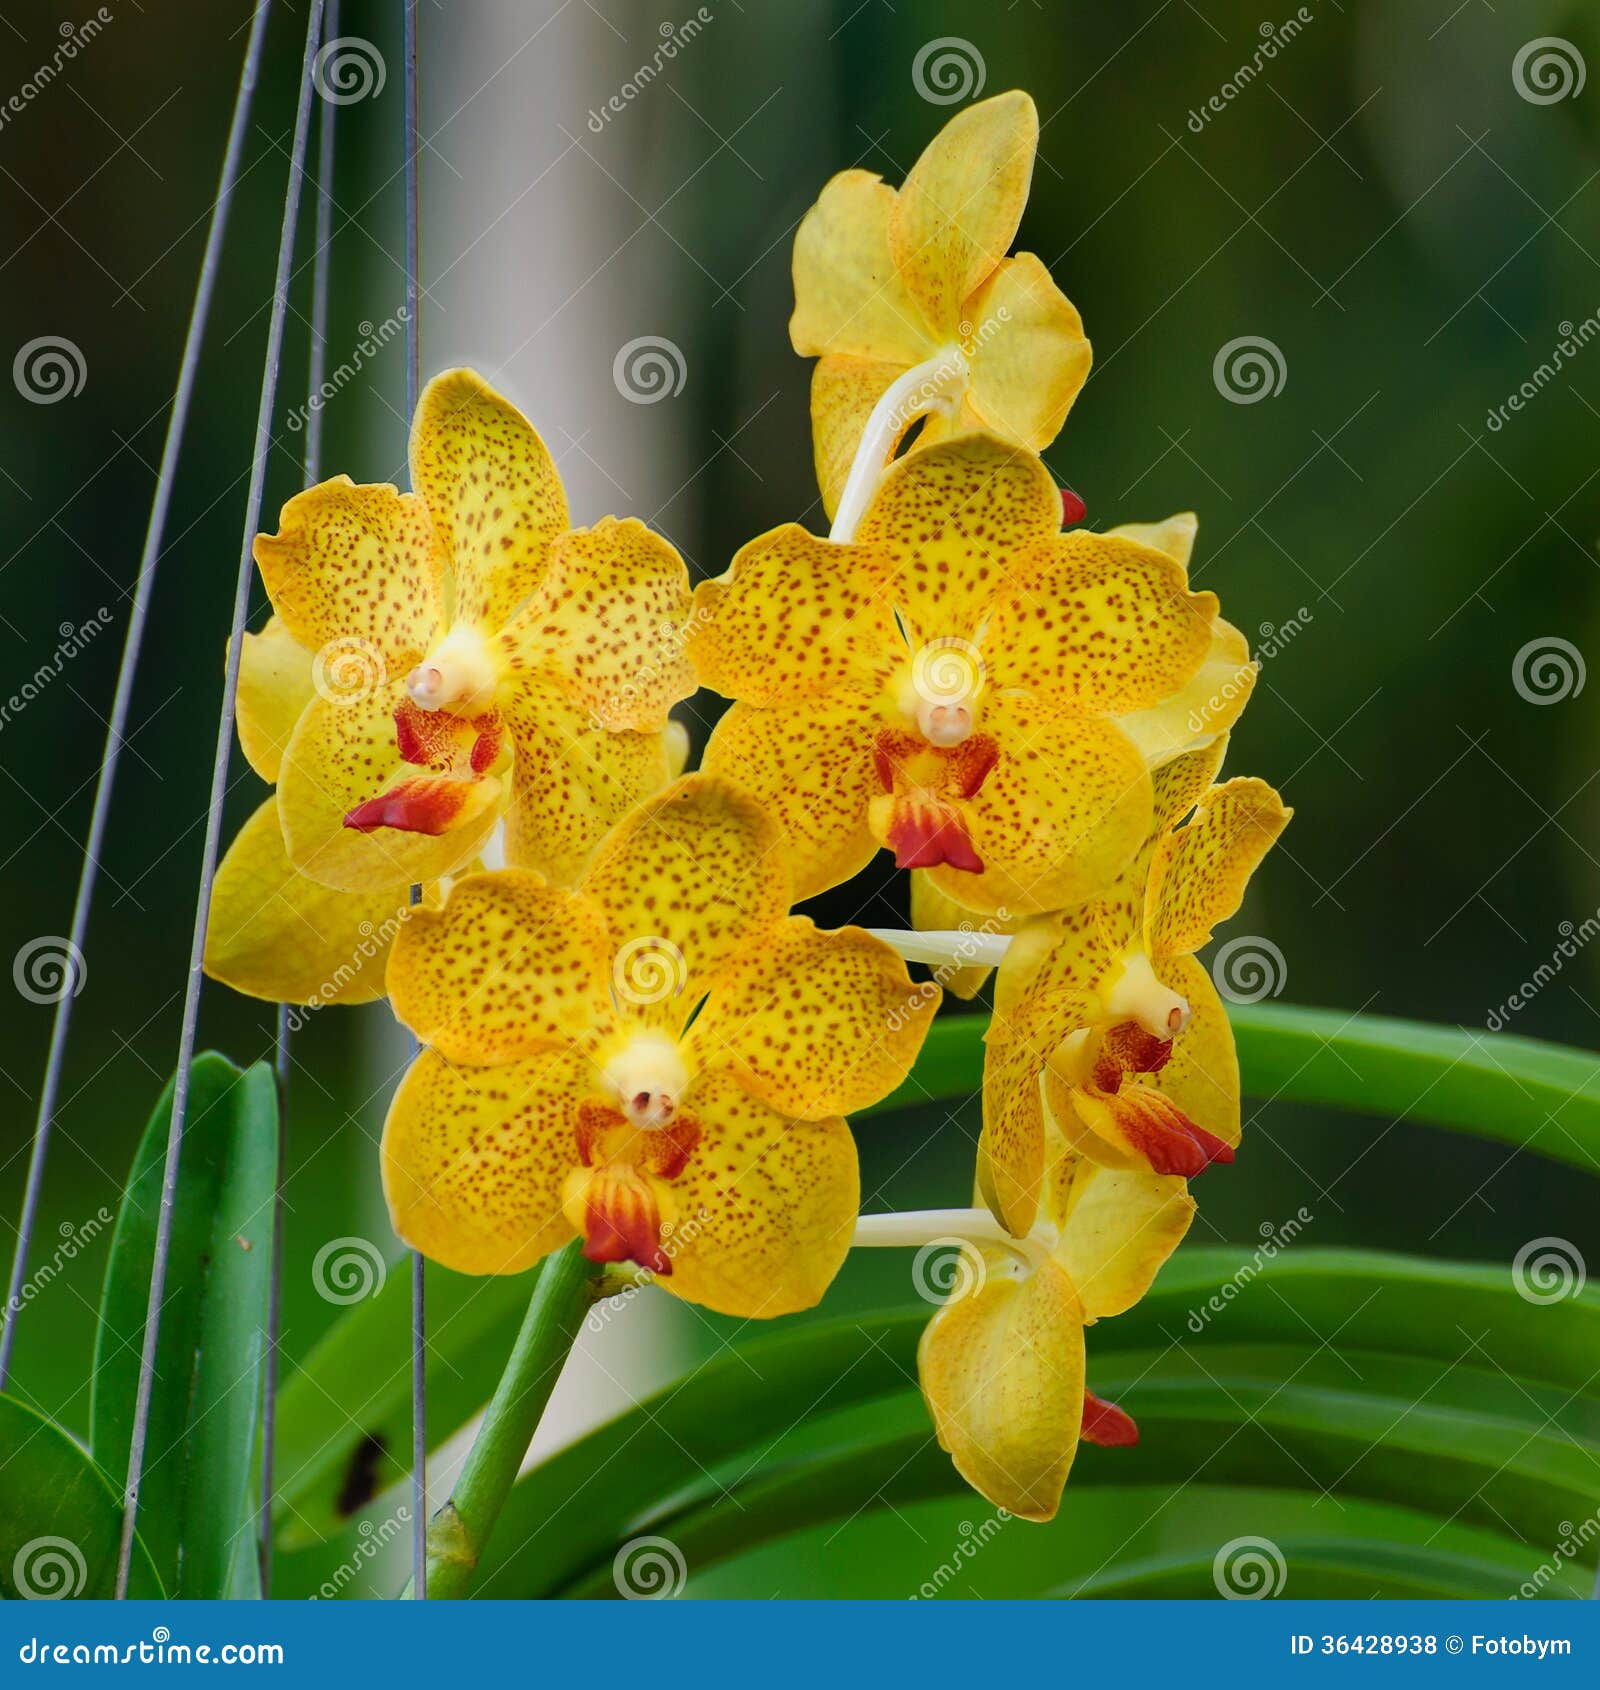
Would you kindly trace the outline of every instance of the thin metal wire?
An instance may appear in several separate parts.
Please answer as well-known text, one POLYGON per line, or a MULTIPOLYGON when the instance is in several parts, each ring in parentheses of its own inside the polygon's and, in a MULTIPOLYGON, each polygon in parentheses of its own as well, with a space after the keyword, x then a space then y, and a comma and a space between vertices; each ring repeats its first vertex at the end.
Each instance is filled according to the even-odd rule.
MULTIPOLYGON (((278 1005, 274 1065, 279 1117, 278 1159, 274 1194, 273 1243, 264 1364, 259 1542, 260 1593, 263 1599, 270 1597, 272 1572, 272 1513, 275 1494, 276 1418, 280 1362, 285 1216, 284 1194, 288 1169, 289 1097, 293 1031, 288 1004, 278 1005)), ((317 198, 315 220, 307 384, 308 401, 304 431, 303 482, 308 488, 320 480, 322 451, 322 390, 325 377, 329 287, 329 254, 332 236, 334 149, 336 103, 323 99, 318 108, 317 198)), ((340 0, 325 0, 322 34, 323 46, 338 37, 340 0)))
MULTIPOLYGON (((69 956, 82 954, 98 875, 99 862, 141 648, 144 629, 163 541, 171 494, 192 396, 260 61, 271 0, 258 0, 246 49, 189 321, 131 605, 72 914, 69 956)), ((0 1391, 8 1382, 22 1293, 46 1164, 74 999, 68 990, 57 1000, 37 1115, 0 1336, 0 1391)))
MULTIPOLYGON (((418 0, 407 0, 404 16, 405 265, 407 417, 414 417, 420 394, 420 240, 418 0)), ((412 1253, 413 1556, 413 1591, 416 1599, 427 1599, 426 1356, 425 1264, 421 1253, 412 1253)), ((421 885, 412 885, 409 899, 413 906, 421 904, 421 885)))
POLYGON ((175 1203, 202 978, 204 942, 210 911, 233 734, 237 683, 252 574, 252 543, 261 511, 310 125, 314 58, 320 40, 324 0, 311 0, 254 442, 253 456, 207 816, 188 975, 186 981, 172 1109, 128 1463, 115 1591, 118 1599, 126 1597, 146 1443, 175 1203))

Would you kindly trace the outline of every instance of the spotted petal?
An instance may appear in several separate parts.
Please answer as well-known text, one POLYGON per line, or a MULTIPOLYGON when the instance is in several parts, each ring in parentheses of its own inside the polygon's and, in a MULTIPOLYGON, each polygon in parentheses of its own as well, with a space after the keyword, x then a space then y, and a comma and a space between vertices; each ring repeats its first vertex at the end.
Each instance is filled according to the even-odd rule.
POLYGON ((417 910, 401 933, 389 962, 388 987, 397 1019, 453 1063, 494 1064, 530 1057, 546 1047, 581 1041, 610 1019, 609 942, 602 914, 588 901, 550 886, 530 870, 506 869, 459 879, 438 911, 417 910))
POLYGON ((551 541, 568 526, 567 506, 560 479, 543 441, 520 411, 470 369, 444 372, 429 382, 420 399, 410 438, 411 482, 426 502, 453 574, 453 615, 455 620, 497 631, 543 580, 551 541))
POLYGON ((708 1074, 697 1079, 687 1099, 703 1133, 681 1176, 668 1189, 678 1218, 667 1246, 673 1272, 657 1282, 673 1294, 721 1313, 748 1318, 768 1318, 812 1307, 820 1300, 848 1252, 860 1199, 857 1157, 848 1127, 838 1118, 796 1123, 768 1108, 728 1075, 708 1074))
POLYGON ((744 546, 723 578, 704 582, 696 589, 690 653, 702 681, 720 694, 758 704, 800 703, 827 695, 840 687, 872 683, 905 647, 895 625, 885 559, 859 547, 833 544, 789 523, 744 546))
POLYGON ((648 940, 677 961, 684 982, 683 1003, 690 1006, 722 967, 757 943, 788 913, 791 883, 776 823, 752 797, 723 779, 701 774, 683 777, 630 814, 605 841, 579 885, 603 909, 613 942, 619 947, 648 940))
POLYGON ((433 1050, 424 1051, 410 1067, 391 1104, 383 1135, 381 1163, 384 1190, 396 1234, 411 1247, 454 1271, 475 1275, 522 1272, 574 1236, 562 1208, 563 1184, 577 1161, 574 1126, 578 1107, 593 1082, 588 1060, 565 1048, 493 1068, 455 1066, 433 1050))
POLYGON ((737 702, 717 721, 702 757, 704 771, 731 779, 754 794, 781 824, 797 902, 852 879, 879 849, 868 825, 869 805, 878 788, 872 749, 881 722, 874 705, 848 690, 800 707, 763 707, 737 702))
POLYGON ((1210 940, 1214 926, 1237 912, 1250 876, 1293 816, 1272 788, 1259 779, 1241 777, 1213 788, 1200 799, 1190 823, 1166 836, 1156 848, 1150 874, 1145 917, 1146 945, 1152 955, 1194 953, 1210 940))
POLYGON ((371 680, 406 672, 423 654, 440 619, 439 572, 432 526, 424 502, 387 484, 358 485, 342 475, 302 491, 283 506, 278 533, 257 535, 253 552, 273 606, 288 633, 305 648, 343 662, 367 660, 371 680))
POLYGON ((888 946, 856 926, 820 932, 807 917, 792 917, 724 973, 689 1033, 689 1068, 727 1071, 773 1108, 802 1121, 845 1115, 880 1101, 907 1077, 941 997, 936 984, 913 985, 902 959, 888 946))
MULTIPOLYGON (((828 519, 834 518, 870 415, 889 386, 906 370, 907 365, 847 355, 829 355, 818 360, 812 375, 810 404, 816 477, 828 519)), ((908 417, 886 442, 885 458, 891 457, 915 419, 908 417)))

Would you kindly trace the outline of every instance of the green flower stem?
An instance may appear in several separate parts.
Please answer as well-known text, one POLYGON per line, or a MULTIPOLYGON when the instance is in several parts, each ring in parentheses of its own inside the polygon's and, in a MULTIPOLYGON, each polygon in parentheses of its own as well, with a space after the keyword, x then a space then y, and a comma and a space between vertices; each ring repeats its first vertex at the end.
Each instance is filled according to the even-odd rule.
MULTIPOLYGON (((1262 1003, 1230 1007, 1245 1094, 1256 1101, 1319 1105, 1460 1130, 1528 1150, 1592 1173, 1600 1173, 1600 1059, 1588 1052, 1511 1036, 1345 1012, 1262 1003)), ((970 1013, 935 1021, 912 1075, 878 1110, 904 1108, 969 1095, 980 1086, 987 1015, 970 1013)))
POLYGON ((576 1240, 546 1260, 537 1277, 526 1314, 509 1359, 449 1500, 434 1514, 428 1528, 427 1596, 431 1599, 461 1598, 468 1593, 480 1560, 592 1300, 592 1286, 597 1272, 576 1240))

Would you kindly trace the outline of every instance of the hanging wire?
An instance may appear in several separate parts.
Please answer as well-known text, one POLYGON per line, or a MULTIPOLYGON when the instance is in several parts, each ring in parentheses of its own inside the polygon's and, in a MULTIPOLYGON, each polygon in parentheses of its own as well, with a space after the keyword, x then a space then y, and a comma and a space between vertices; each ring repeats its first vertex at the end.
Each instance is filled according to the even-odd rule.
POLYGON ((324 0, 311 0, 255 434, 253 456, 207 815, 188 974, 186 982, 172 1108, 128 1462, 115 1595, 126 1598, 147 1438, 161 1315, 172 1239, 173 1216, 201 986, 204 942, 219 851, 221 821, 233 736, 237 683, 252 574, 252 545, 261 511, 310 125, 314 58, 321 36, 324 0))
MULTIPOLYGON (((414 418, 420 394, 420 234, 418 0, 406 0, 404 19, 404 125, 405 175, 406 414, 414 418)), ((420 1253, 412 1253, 413 1564, 413 1589, 416 1600, 427 1599, 426 1375, 426 1323, 424 1259, 420 1253)), ((413 907, 421 902, 421 885, 412 885, 409 898, 413 907)))
MULTIPOLYGON (((177 462, 186 425, 258 72, 271 0, 258 0, 246 49, 186 335, 121 656, 72 915, 68 956, 81 955, 90 917, 101 852, 151 595, 161 552, 177 462)), ((0 1391, 7 1386, 23 1287, 53 1125, 74 999, 68 990, 56 1002, 0 1336, 0 1391)))
MULTIPOLYGON (((289 1004, 278 1005, 274 1064, 279 1120, 278 1157, 274 1194, 273 1241, 264 1365, 259 1543, 260 1592, 263 1599, 270 1597, 272 1569, 272 1514, 275 1495, 276 1419, 280 1361, 284 1245, 292 1033, 289 1004)), ((335 102, 323 98, 318 108, 317 190, 307 382, 308 400, 304 432, 303 483, 308 488, 321 479, 322 391, 325 376, 329 286, 329 254, 332 238, 335 102)), ((324 47, 338 36, 340 0, 326 0, 321 37, 324 47)))

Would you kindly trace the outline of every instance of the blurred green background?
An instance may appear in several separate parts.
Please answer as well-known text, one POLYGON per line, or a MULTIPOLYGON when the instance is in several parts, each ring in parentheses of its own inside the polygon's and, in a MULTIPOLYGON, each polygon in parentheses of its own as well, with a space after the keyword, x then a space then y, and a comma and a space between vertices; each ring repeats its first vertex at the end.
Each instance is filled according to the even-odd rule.
MULTIPOLYGON (((424 370, 469 360, 505 382, 557 450, 577 520, 633 513, 667 532, 699 574, 720 572, 741 542, 783 520, 823 521, 811 473, 805 365, 787 345, 791 231, 830 173, 859 164, 896 183, 952 108, 921 96, 912 67, 928 41, 957 37, 984 92, 1028 88, 1044 126, 1020 247, 1040 253, 1082 313, 1097 353, 1092 377, 1047 459, 1100 526, 1194 507, 1202 517, 1195 577, 1253 637, 1297 619, 1304 629, 1266 666, 1228 767, 1274 780, 1298 813, 1228 934, 1266 937, 1287 959, 1283 999, 1479 1028, 1600 904, 1594 689, 1533 703, 1513 683, 1519 652, 1549 638, 1600 655, 1600 347, 1590 343, 1496 428, 1488 419, 1600 306, 1600 82, 1548 104, 1519 97, 1511 62, 1531 37, 1561 35, 1600 70, 1600 21, 1588 4, 1357 0, 1306 6, 1311 21, 1218 113, 1190 122, 1281 18, 1242 3, 707 4, 712 21, 597 131, 588 119, 693 11, 613 0, 545 8, 467 1, 423 7, 424 370), (652 404, 629 404, 612 379, 618 348, 648 334, 682 350, 683 390, 652 404), (1245 335, 1273 343, 1285 378, 1273 396, 1234 404, 1213 380, 1219 349, 1245 335)), ((199 7, 121 8, 101 38, 0 130, 7 357, 38 335, 73 341, 88 373, 81 393, 46 406, 3 384, 1 631, 13 687, 50 659, 64 630, 109 610, 111 625, 0 729, 4 956, 66 927, 128 601, 250 9, 240 0, 199 7)), ((305 9, 277 6, 134 703, 39 1229, 40 1249, 114 1199, 174 1051, 305 9)), ((1500 1261, 1540 1234, 1600 1248, 1591 1193, 1536 1161, 1425 1128, 1264 1108, 1228 1178, 1205 1181, 1194 1239, 1247 1241, 1306 1207, 1311 1239, 1500 1261)), ((373 1154, 399 1045, 382 1007, 321 1013, 297 1041, 285 1347, 292 1363, 339 1312, 315 1295, 308 1263, 329 1237, 362 1233, 393 1255, 373 1154)), ((400 56, 394 7, 346 2, 340 30, 374 45, 390 70, 383 91, 339 109, 330 363, 399 303, 400 56)), ((861 1133, 867 1208, 964 1201, 976 1124, 972 1110, 876 1123, 861 1133)), ((103 1240, 23 1318, 16 1388, 81 1427, 103 1240)), ((325 466, 367 481, 401 474, 403 356, 396 341, 328 409, 325 466)), ((0 1023, 0 1209, 9 1254, 51 1013, 18 997, 0 1023)), ((1515 1032, 1591 1046, 1600 1039, 1600 947, 1593 946, 1506 1020, 1515 1032)), ((208 988, 201 1041, 246 1061, 270 1048, 271 1009, 208 988)), ((34 5, 4 43, 7 87, 23 82, 77 12, 34 5)), ((848 1268, 827 1307, 907 1300, 906 1261, 892 1254, 848 1268)), ((303 397, 311 244, 302 238, 279 411, 303 397)), ((297 485, 300 436, 278 431, 265 522, 297 485)), ((879 860, 868 915, 902 921, 905 893, 879 860)), ((262 793, 236 756, 229 834, 262 793)), ((728 1329, 672 1312, 678 1352, 728 1329)), ((861 886, 819 900, 818 917, 861 918, 861 886)))

